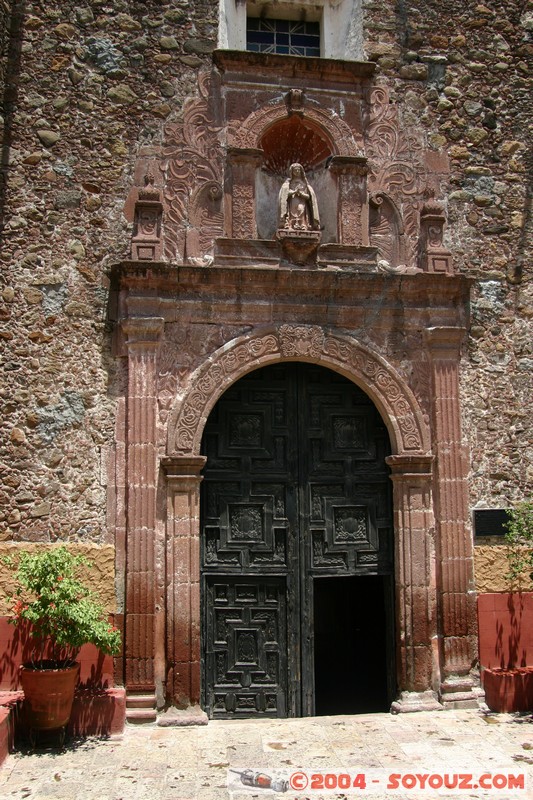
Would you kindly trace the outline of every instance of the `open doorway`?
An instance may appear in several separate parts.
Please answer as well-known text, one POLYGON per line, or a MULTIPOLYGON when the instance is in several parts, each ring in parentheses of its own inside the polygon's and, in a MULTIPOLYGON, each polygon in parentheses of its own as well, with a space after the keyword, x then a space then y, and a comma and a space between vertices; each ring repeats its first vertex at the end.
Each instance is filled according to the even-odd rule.
POLYGON ((380 575, 316 578, 314 582, 314 643, 315 715, 323 715, 386 712, 390 705, 390 688, 392 677, 389 673, 391 632, 390 627, 390 616, 387 612, 389 601, 389 577, 380 575))

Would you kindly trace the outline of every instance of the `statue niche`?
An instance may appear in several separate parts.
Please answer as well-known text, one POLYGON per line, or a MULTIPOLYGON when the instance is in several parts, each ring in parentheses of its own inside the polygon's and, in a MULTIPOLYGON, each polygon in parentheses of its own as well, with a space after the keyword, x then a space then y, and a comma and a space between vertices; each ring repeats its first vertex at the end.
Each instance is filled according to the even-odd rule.
POLYGON ((308 182, 302 165, 294 162, 290 167, 288 176, 281 186, 278 201, 278 229, 276 235, 288 260, 297 264, 305 264, 316 258, 316 252, 321 239, 319 210, 315 192, 308 182))

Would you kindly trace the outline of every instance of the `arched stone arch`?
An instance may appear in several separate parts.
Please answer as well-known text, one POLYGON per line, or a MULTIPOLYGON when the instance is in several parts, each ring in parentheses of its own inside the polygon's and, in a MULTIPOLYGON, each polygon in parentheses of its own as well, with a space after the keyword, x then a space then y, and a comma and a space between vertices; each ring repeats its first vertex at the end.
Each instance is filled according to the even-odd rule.
MULTIPOLYGON (((331 143, 335 155, 346 156, 357 156, 362 154, 364 148, 362 135, 358 132, 354 132, 333 110, 327 110, 316 108, 310 108, 306 106, 302 111, 302 118, 320 129, 331 143)), ((229 132, 229 146, 245 149, 258 148, 261 137, 273 124, 289 117, 289 112, 286 103, 280 103, 275 105, 264 107, 253 112, 239 125, 238 129, 229 132)))
POLYGON ((168 433, 168 455, 199 455, 203 429, 208 416, 215 403, 228 387, 251 370, 279 361, 306 361, 328 367, 344 375, 362 388, 377 406, 389 431, 393 452, 397 455, 417 455, 430 453, 430 435, 421 410, 412 392, 394 369, 382 358, 355 340, 328 331, 318 326, 282 324, 278 327, 266 329, 249 336, 240 337, 228 343, 213 354, 191 377, 190 386, 176 402, 170 417, 168 433))

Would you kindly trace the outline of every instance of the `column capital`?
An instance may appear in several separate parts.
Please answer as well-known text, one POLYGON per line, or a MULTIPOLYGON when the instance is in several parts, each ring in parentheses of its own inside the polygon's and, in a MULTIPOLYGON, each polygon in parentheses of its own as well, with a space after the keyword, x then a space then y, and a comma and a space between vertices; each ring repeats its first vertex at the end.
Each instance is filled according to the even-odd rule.
POLYGON ((250 148, 228 147, 227 151, 228 157, 231 163, 236 163, 251 164, 254 166, 260 166, 264 156, 264 150, 257 148, 250 148))
POLYGON ((126 342, 128 346, 140 345, 151 346, 158 344, 164 329, 164 317, 131 317, 122 320, 121 324, 122 330, 126 337, 126 342))
POLYGON ((431 479, 434 459, 434 455, 393 455, 386 458, 385 461, 391 469, 391 480, 411 480, 415 479, 422 480, 427 480, 431 479))
POLYGON ((329 162, 328 167, 330 170, 339 174, 353 174, 361 176, 367 175, 369 169, 368 166, 368 159, 362 155, 357 156, 333 156, 329 162))
POLYGON ((431 355, 441 358, 452 358, 457 357, 466 333, 466 329, 462 327, 451 327, 441 326, 428 328, 424 330, 425 340, 431 355))
POLYGON ((180 481, 194 479, 200 481, 204 478, 200 473, 204 466, 207 460, 205 456, 180 455, 164 456, 160 463, 168 481, 180 481))

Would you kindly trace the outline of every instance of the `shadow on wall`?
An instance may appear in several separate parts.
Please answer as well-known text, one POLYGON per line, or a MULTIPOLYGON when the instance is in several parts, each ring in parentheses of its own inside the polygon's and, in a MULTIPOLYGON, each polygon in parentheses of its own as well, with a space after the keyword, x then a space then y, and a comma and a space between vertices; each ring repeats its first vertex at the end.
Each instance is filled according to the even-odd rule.
MULTIPOLYGON (((29 625, 14 626, 10 624, 8 617, 0 617, 0 690, 16 690, 20 688, 19 675, 19 668, 21 664, 30 661, 34 644, 29 625)), ((106 689, 114 685, 113 674, 113 657, 103 654, 93 645, 88 644, 81 647, 77 660, 81 663, 79 690, 89 689, 93 691, 99 689, 106 689)), ((51 653, 45 650, 44 657, 51 657, 51 653)))
POLYGON ((533 667, 533 592, 505 592, 482 594, 478 596, 479 649, 481 667, 485 669, 512 669, 518 667, 533 667))

